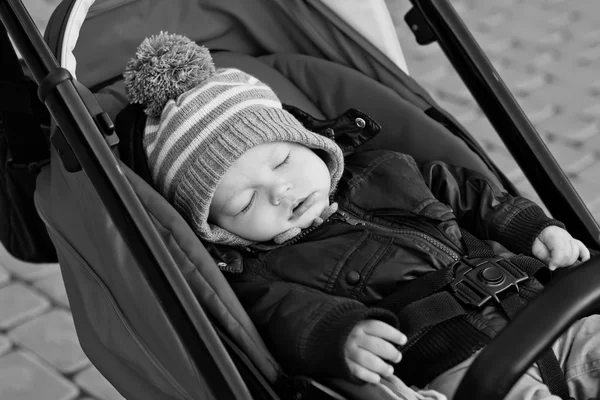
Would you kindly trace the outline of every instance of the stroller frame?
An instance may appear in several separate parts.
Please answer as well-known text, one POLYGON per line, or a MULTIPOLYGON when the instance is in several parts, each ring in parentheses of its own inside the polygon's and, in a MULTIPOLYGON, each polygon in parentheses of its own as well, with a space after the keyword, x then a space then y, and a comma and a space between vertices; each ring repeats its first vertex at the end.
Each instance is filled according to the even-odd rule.
MULTIPOLYGON (((214 368, 204 369, 212 375, 208 380, 224 398, 238 399, 261 398, 279 398, 266 382, 229 340, 210 323, 178 269, 132 188, 115 162, 110 147, 115 144, 114 128, 89 91, 75 80, 67 70, 60 68, 20 0, 7 0, 0 3, 0 20, 10 35, 39 87, 38 96, 47 107, 60 130, 55 130, 50 139, 68 171, 84 170, 137 260, 146 267, 144 273, 181 335, 191 358, 197 363, 214 363, 214 368), (249 386, 243 375, 258 379, 256 384, 249 386), (229 393, 223 393, 222 388, 228 388, 229 393)), ((593 249, 600 250, 600 228, 539 136, 457 14, 447 0, 411 0, 414 7, 407 17, 420 44, 437 41, 541 197, 553 200, 545 202, 548 208, 557 218, 570 221, 570 229, 593 249)), ((502 399, 528 366, 576 319, 599 311, 600 289, 595 283, 600 277, 600 261, 592 260, 553 284, 512 322, 480 355, 463 380, 456 394, 455 399, 479 398, 502 399), (551 318, 539 310, 547 309, 551 303, 557 313, 551 318), (552 301, 558 293, 563 297, 559 307, 552 301), (539 333, 523 338, 521 332, 526 330, 539 333), (478 371, 486 371, 483 377, 478 371)), ((312 398, 340 398, 318 384, 309 381, 312 392, 304 393, 312 398)))

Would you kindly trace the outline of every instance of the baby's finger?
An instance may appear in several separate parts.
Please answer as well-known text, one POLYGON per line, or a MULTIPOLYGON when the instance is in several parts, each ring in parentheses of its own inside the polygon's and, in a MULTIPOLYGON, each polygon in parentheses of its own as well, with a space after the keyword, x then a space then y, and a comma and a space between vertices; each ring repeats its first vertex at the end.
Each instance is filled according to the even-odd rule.
POLYGON ((351 361, 352 361, 374 373, 378 374, 381 376, 388 376, 392 375, 394 370, 393 367, 384 361, 379 357, 369 351, 359 348, 358 348, 346 357, 351 361))
POLYGON ((548 264, 550 269, 553 270, 567 262, 570 256, 572 250, 570 244, 565 241, 559 241, 551 250, 551 256, 548 264))
POLYGON ((575 241, 576 240, 571 240, 571 256, 567 262, 566 266, 573 265, 579 258, 579 247, 575 241))
POLYGON ((590 259, 590 252, 588 248, 580 241, 579 240, 575 240, 576 243, 579 249, 579 257, 581 261, 586 261, 590 259))
POLYGON ((380 337, 381 338, 400 345, 404 345, 407 341, 407 337, 401 332, 397 329, 390 325, 382 321, 378 320, 369 320, 367 325, 366 323, 364 327, 364 332, 372 336, 380 337))
POLYGON ((401 353, 393 344, 386 340, 373 336, 367 336, 361 339, 358 343, 360 347, 370 352, 383 359, 388 360, 394 363, 400 362, 402 355, 401 353))
POLYGON ((355 377, 369 383, 379 383, 381 378, 380 375, 369 370, 351 360, 347 360, 350 371, 355 377))
POLYGON ((537 239, 533 242, 532 249, 532 253, 534 256, 540 260, 545 261, 549 260, 550 256, 550 252, 546 246, 541 240, 537 239))

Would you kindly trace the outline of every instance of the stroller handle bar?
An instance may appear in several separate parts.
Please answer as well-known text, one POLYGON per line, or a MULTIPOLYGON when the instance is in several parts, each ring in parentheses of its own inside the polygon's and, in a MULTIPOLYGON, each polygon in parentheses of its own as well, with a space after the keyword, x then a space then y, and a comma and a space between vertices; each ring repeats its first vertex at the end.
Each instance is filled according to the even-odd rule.
POLYGON ((589 247, 600 250, 600 227, 545 144, 488 59, 448 0, 410 0, 415 8, 419 10, 427 24, 430 32, 454 67, 469 90, 547 207, 554 217, 565 222, 569 230, 589 247))
POLYGON ((160 300, 168 309, 167 315, 177 332, 193 332, 198 334, 179 336, 196 366, 210 364, 209 368, 202 368, 215 399, 224 398, 239 400, 251 400, 249 391, 217 333, 195 297, 139 200, 120 167, 107 142, 104 115, 91 115, 91 111, 100 109, 89 91, 73 78, 68 71, 60 67, 21 1, 17 0, 1 0, 0 5, 0 19, 39 87, 38 95, 49 111, 60 130, 55 129, 50 140, 56 146, 61 145, 63 164, 69 172, 83 169, 139 264, 146 266, 144 272, 160 300), (64 154, 72 152, 69 162, 65 161, 64 154))
POLYGON ((509 324, 494 340, 481 351, 463 378, 455 395, 454 400, 482 399, 493 400, 503 400, 515 383, 538 358, 573 322, 580 318, 600 312, 600 257, 594 257, 588 261, 566 272, 560 278, 553 281, 531 302, 509 324))

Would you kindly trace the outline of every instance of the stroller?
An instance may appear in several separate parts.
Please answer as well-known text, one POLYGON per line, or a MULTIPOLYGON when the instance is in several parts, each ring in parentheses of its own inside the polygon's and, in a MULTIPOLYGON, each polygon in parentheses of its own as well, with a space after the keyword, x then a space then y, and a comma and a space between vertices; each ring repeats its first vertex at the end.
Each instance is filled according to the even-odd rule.
MULTIPOLYGON (((64 0, 54 13, 46 30, 45 46, 18 0, 7 0, 0 5, 2 20, 39 86, 38 93, 56 123, 50 133, 50 164, 42 167, 37 178, 35 204, 56 250, 80 342, 89 359, 126 399, 392 399, 391 395, 380 387, 330 379, 318 380, 286 375, 273 358, 207 250, 183 219, 137 172, 143 167, 132 162, 131 149, 141 132, 139 114, 127 106, 121 73, 142 39, 162 30, 185 35, 211 49, 217 66, 241 68, 269 84, 283 101, 322 117, 332 116, 354 106, 371 115, 384 126, 398 126, 398 115, 404 120, 401 135, 384 128, 375 145, 411 154, 418 160, 439 159, 481 171, 515 195, 516 189, 472 137, 407 74, 402 54, 385 28, 393 29, 380 1, 361 1, 361 12, 347 12, 348 2, 331 0, 96 0, 64 0), (360 25, 372 15, 381 17, 376 25, 360 25), (52 52, 62 68, 55 68, 52 52), (382 28, 379 37, 371 26, 382 28)), ((405 17, 420 44, 438 41, 554 216, 568 223, 569 230, 592 250, 600 250, 600 229, 562 172, 447 0, 411 0, 414 7, 405 17)), ((502 399, 521 374, 575 319, 598 311, 600 269, 595 258, 555 281, 480 354, 462 382, 455 399, 502 399), (542 312, 552 306, 553 314, 542 312)))

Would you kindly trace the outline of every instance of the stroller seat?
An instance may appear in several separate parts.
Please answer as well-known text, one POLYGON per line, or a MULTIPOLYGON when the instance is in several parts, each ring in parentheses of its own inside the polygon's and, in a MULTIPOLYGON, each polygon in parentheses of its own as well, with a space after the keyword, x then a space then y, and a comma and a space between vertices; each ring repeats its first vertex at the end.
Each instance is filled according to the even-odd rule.
MULTIPOLYGON (((58 167, 60 162, 54 150, 52 168, 43 170, 38 179, 36 202, 39 211, 49 229, 53 242, 62 256, 61 265, 65 282, 83 349, 96 366, 126 396, 144 394, 144 398, 195 398, 189 388, 209 386, 208 379, 197 372, 176 332, 147 285, 142 271, 128 267, 136 262, 122 237, 82 172, 64 174, 58 167), (59 193, 79 193, 79 196, 63 196, 59 193), (155 356, 154 352, 169 354, 165 361, 162 355, 155 356), (118 382, 128 383, 119 388, 118 382), (59 203, 54 199, 65 198, 59 203)), ((361 109, 374 117, 384 129, 368 146, 382 146, 410 153, 422 159, 446 158, 450 161, 456 160, 494 176, 481 159, 462 140, 445 130, 416 107, 379 83, 345 66, 308 56, 295 54, 278 54, 255 58, 247 55, 228 52, 216 52, 214 58, 217 67, 236 67, 254 75, 271 86, 283 102, 299 107, 319 117, 330 117, 353 107, 361 109), (434 135, 440 146, 433 149, 421 143, 430 143, 434 135), (402 114, 402 121, 393 121, 402 114)), ((122 170, 149 215, 190 288, 208 314, 217 317, 216 326, 228 335, 268 381, 275 382, 281 374, 280 368, 268 351, 252 323, 207 251, 184 220, 166 200, 152 188, 139 157, 145 117, 139 106, 127 106, 116 120, 122 170)), ((339 381, 329 383, 351 398, 368 398, 366 387, 339 381)))

